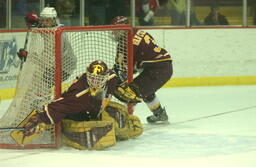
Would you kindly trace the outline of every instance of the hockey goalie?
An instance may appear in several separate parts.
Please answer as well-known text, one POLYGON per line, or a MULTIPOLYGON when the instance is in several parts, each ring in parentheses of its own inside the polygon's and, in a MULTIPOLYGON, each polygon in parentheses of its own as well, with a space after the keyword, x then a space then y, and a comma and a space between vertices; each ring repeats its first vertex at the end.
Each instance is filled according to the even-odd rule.
POLYGON ((117 140, 123 140, 136 137, 142 134, 143 130, 139 118, 134 115, 129 115, 126 106, 111 101, 112 94, 113 94, 117 87, 117 75, 111 70, 107 66, 103 61, 94 61, 86 68, 86 72, 73 82, 73 84, 64 92, 60 98, 44 105, 43 111, 33 110, 26 119, 25 119, 19 124, 18 129, 12 131, 11 136, 17 144, 22 145, 30 144, 33 140, 39 137, 49 125, 56 124, 62 122, 62 129, 63 143, 70 146, 78 149, 93 150, 103 149, 115 144, 117 140))
MULTIPOLYGON (((27 25, 34 24, 28 30, 25 41, 24 47, 17 54, 21 61, 16 87, 15 95, 7 110, 0 120, 0 128, 4 128, 15 127, 27 117, 33 109, 42 110, 43 104, 49 103, 54 96, 55 80, 55 76, 56 62, 59 62, 61 67, 61 73, 60 77, 61 82, 70 82, 71 76, 77 68, 77 57, 74 53, 74 48, 71 44, 70 38, 65 34, 62 35, 61 46, 61 61, 56 61, 56 57, 55 53, 56 47, 56 30, 58 30, 60 26, 57 22, 57 14, 54 8, 47 7, 42 10, 38 19, 36 13, 29 14, 26 18, 26 23, 30 17, 30 24, 27 25)), ((48 126, 41 140, 46 141, 43 143, 51 145, 55 142, 53 137, 54 133, 54 126, 48 126)), ((0 130, 0 144, 14 144, 10 136, 10 130, 0 130)), ((40 141, 39 141, 32 144, 40 144, 40 141)))

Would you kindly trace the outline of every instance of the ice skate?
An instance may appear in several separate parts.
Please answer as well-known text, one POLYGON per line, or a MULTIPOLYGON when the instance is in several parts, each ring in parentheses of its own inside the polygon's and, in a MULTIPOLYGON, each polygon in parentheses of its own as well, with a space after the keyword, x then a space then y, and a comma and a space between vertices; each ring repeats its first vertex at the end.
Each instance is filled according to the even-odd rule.
POLYGON ((165 110, 165 108, 159 107, 159 108, 154 111, 153 110, 153 115, 147 117, 147 122, 151 124, 161 124, 168 123, 168 116, 165 110))

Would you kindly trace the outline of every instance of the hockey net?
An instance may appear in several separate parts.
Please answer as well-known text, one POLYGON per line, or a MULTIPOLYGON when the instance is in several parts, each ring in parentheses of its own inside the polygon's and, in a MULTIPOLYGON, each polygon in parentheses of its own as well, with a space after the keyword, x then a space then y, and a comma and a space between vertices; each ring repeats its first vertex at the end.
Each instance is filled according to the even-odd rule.
POLYGON ((19 73, 17 82, 15 95, 9 107, 4 115, 0 118, 0 148, 43 148, 58 147, 60 144, 60 125, 51 125, 37 138, 27 145, 23 146, 17 145, 10 135, 11 132, 30 114, 32 110, 37 109, 42 111, 43 105, 48 103, 54 99, 59 98, 64 91, 71 85, 74 79, 84 73, 86 68, 92 61, 101 60, 105 62, 109 68, 112 68, 115 62, 117 51, 123 55, 123 62, 128 65, 128 69, 123 66, 119 66, 120 70, 123 70, 126 74, 128 81, 132 80, 132 43, 132 29, 130 26, 122 25, 116 26, 99 26, 77 27, 42 28, 32 29, 29 35, 28 46, 28 55, 27 59, 19 73), (114 34, 118 34, 123 36, 121 41, 117 42, 114 34))

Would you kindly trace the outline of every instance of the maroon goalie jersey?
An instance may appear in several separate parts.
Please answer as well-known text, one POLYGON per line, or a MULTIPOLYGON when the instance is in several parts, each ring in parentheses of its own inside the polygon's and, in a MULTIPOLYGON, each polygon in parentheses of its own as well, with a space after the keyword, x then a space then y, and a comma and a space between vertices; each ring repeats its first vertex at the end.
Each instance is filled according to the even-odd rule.
POLYGON ((111 71, 107 82, 104 91, 103 91, 99 93, 95 96, 90 95, 89 86, 87 82, 86 75, 87 74, 84 74, 70 86, 68 90, 62 94, 62 97, 46 105, 45 106, 45 112, 40 113, 40 118, 41 116, 42 121, 48 124, 52 123, 57 123, 59 122, 67 116, 74 114, 81 113, 85 113, 90 116, 88 117, 95 118, 96 118, 100 110, 103 98, 107 97, 110 95, 112 95, 115 90, 117 86, 116 84, 117 76, 111 71))
POLYGON ((156 44, 154 39, 149 33, 142 31, 138 30, 134 36, 133 40, 134 58, 134 67, 138 69, 141 69, 144 64, 149 63, 154 63, 158 62, 171 61, 171 58, 169 54, 165 49, 161 48, 156 44))

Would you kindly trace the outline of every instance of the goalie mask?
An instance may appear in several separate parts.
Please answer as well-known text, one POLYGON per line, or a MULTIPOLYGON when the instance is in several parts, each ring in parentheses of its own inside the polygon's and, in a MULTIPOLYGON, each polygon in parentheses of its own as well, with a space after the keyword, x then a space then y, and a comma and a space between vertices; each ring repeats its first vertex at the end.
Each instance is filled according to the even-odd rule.
POLYGON ((57 13, 55 9, 56 8, 50 7, 45 7, 40 14, 40 17, 41 27, 55 27, 57 24, 57 20, 56 22, 57 17, 57 13))
POLYGON ((102 61, 93 61, 88 67, 86 71, 87 81, 90 88, 91 95, 95 96, 98 92, 101 92, 104 88, 108 79, 109 73, 109 71, 107 65, 102 61))

